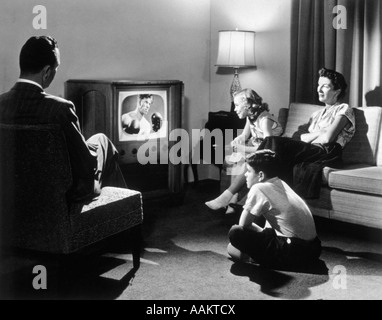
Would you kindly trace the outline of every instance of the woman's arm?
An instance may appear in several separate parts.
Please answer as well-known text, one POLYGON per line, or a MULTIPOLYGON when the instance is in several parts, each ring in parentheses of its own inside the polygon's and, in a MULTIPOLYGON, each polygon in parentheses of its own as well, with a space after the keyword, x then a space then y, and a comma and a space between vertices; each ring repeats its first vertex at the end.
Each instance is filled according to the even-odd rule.
POLYGON ((244 145, 246 140, 250 137, 250 126, 248 118, 246 119, 246 123, 242 133, 235 138, 232 142, 233 147, 234 146, 239 145, 241 144, 244 145))
POLYGON ((272 129, 274 122, 274 121, 268 118, 264 118, 261 122, 260 125, 261 129, 263 132, 263 137, 265 138, 273 135, 272 129))
POLYGON ((318 138, 321 133, 321 131, 316 131, 316 132, 301 134, 300 138, 302 142, 311 143, 314 142, 312 141, 318 138))
POLYGON ((250 119, 246 118, 246 123, 242 134, 244 138, 244 142, 248 140, 251 135, 250 129, 250 125, 249 120, 250 119))
POLYGON ((351 123, 350 122, 349 120, 346 116, 342 115, 338 115, 334 120, 332 124, 326 128, 316 132, 301 135, 301 140, 310 143, 318 143, 323 144, 332 142, 336 140, 338 135, 343 129, 346 126, 351 123))
MULTIPOLYGON (((260 128, 263 134, 263 138, 274 135, 273 134, 272 129, 274 122, 274 121, 268 118, 264 118, 260 123, 260 128)), ((258 148, 258 146, 239 146, 237 149, 238 152, 247 153, 247 154, 256 152, 258 148)), ((249 120, 248 122, 248 130, 249 128, 249 120)))

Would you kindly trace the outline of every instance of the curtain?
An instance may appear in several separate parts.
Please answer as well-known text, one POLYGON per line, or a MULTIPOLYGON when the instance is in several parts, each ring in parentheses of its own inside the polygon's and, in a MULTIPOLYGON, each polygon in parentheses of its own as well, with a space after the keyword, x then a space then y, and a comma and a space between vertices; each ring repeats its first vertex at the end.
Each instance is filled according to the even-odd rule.
POLYGON ((382 37, 382 5, 380 0, 292 0, 291 49, 291 81, 290 102, 318 103, 316 88, 318 79, 318 71, 322 66, 343 73, 348 84, 348 92, 345 98, 345 102, 354 107, 361 106, 382 106, 382 91, 381 86, 382 74, 381 70, 382 53, 381 49, 382 37))

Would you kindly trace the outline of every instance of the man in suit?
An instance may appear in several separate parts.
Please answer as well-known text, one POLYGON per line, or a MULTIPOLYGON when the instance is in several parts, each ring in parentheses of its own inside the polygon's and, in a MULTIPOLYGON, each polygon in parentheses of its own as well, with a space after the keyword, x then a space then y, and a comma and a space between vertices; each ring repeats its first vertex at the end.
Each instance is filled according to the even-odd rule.
POLYGON ((127 187, 117 163, 118 153, 111 141, 103 134, 97 134, 91 137, 86 141, 81 132, 74 104, 67 100, 46 93, 44 89, 48 88, 55 76, 60 63, 60 53, 55 39, 48 36, 35 36, 28 39, 21 50, 19 59, 20 67, 20 77, 10 91, 0 95, 0 122, 10 124, 60 124, 66 138, 73 175, 73 186, 68 197, 74 201, 89 199, 99 194, 102 187, 108 185, 119 187, 127 187))

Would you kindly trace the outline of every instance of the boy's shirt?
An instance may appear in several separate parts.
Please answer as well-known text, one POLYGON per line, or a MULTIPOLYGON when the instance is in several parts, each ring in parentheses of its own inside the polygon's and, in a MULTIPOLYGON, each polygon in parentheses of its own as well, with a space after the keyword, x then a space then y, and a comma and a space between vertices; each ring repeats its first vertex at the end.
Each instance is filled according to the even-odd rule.
POLYGON ((257 183, 251 187, 244 208, 246 210, 252 214, 258 216, 263 215, 270 225, 276 232, 280 236, 299 238, 305 240, 313 240, 317 235, 314 220, 311 212, 304 200, 299 196, 283 181, 277 177, 269 179, 265 182, 257 183))

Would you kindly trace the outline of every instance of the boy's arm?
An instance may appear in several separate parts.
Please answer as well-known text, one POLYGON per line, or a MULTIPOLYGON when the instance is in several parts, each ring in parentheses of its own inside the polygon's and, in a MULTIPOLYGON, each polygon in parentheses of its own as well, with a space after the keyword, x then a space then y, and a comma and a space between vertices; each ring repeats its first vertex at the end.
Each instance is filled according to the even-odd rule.
POLYGON ((253 231, 259 232, 263 231, 263 228, 262 228, 255 223, 254 224, 254 220, 256 216, 252 214, 246 209, 244 209, 240 217, 239 224, 241 226, 245 228, 255 230, 253 231))

